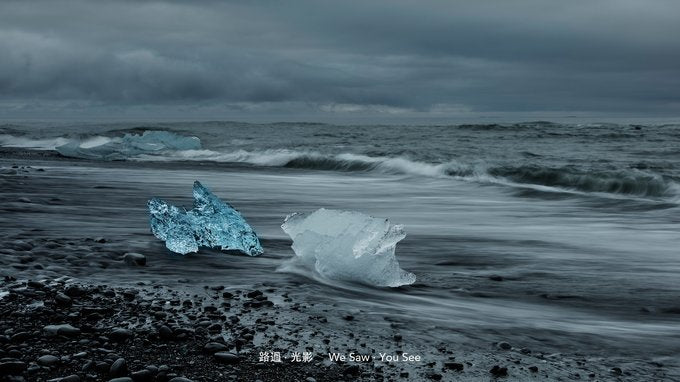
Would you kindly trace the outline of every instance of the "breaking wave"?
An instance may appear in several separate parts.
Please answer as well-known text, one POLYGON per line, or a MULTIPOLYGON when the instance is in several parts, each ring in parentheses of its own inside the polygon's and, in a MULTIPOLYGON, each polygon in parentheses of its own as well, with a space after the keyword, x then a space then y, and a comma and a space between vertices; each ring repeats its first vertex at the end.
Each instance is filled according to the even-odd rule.
POLYGON ((549 168, 537 166, 520 166, 516 167, 504 166, 489 169, 488 173, 492 176, 505 178, 517 183, 532 184, 558 188, 571 189, 584 192, 594 192, 655 197, 674 195, 678 184, 669 179, 665 179, 660 175, 648 173, 637 170, 630 170, 610 172, 581 172, 567 168, 549 168))
POLYGON ((434 177, 451 177, 482 181, 511 184, 519 186, 526 185, 544 186, 558 190, 592 193, 601 193, 618 194, 645 197, 663 197, 679 195, 680 186, 673 180, 651 173, 636 169, 616 171, 579 171, 565 167, 559 168, 543 167, 536 165, 502 166, 491 166, 487 164, 466 164, 453 161, 438 164, 416 161, 401 157, 375 157, 350 153, 332 154, 324 154, 317 152, 304 152, 289 150, 248 151, 240 150, 230 153, 222 153, 208 150, 178 152, 175 159, 244 163, 252 165, 317 170, 355 172, 376 172, 392 174, 434 177))
MULTIPOLYGON (((375 157, 350 153, 328 154, 312 151, 298 151, 282 149, 255 151, 237 150, 233 152, 225 153, 209 150, 191 150, 176 152, 170 157, 166 157, 165 160, 181 160, 212 161, 230 163, 244 163, 261 166, 333 171, 358 172, 376 171, 381 173, 438 177, 452 175, 458 165, 453 162, 437 164, 415 161, 400 157, 375 157)), ((141 156, 136 159, 145 160, 158 159, 150 156, 141 156)))
POLYGON ((655 198, 668 197, 680 200, 680 185, 676 179, 651 172, 646 169, 636 168, 614 171, 603 171, 521 164, 515 165, 496 165, 489 163, 463 163, 453 160, 442 163, 420 161, 400 156, 373 156, 351 153, 324 153, 317 151, 302 151, 286 149, 252 150, 239 149, 228 151, 216 151, 202 148, 200 140, 196 137, 186 136, 165 131, 147 131, 140 134, 129 132, 122 137, 90 136, 83 139, 62 137, 34 139, 10 134, 0 134, 0 146, 59 151, 61 155, 87 159, 110 160, 165 161, 203 161, 229 163, 240 163, 258 166, 277 167, 314 170, 352 172, 376 172, 390 174, 447 178, 452 177, 459 179, 502 184, 519 187, 537 187, 548 190, 572 192, 613 194, 655 198))

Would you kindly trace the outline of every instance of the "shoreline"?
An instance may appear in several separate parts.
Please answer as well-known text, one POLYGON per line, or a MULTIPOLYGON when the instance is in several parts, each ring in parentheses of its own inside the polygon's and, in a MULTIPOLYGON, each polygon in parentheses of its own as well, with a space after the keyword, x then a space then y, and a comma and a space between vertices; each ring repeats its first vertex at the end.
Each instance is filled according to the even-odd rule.
POLYGON ((481 380, 498 379, 505 380, 668 380, 662 364, 609 367, 610 360, 581 358, 560 354, 545 355, 526 349, 517 349, 505 342, 496 343, 494 351, 456 351, 453 343, 436 350, 437 355, 425 354, 419 362, 404 362, 403 350, 375 350, 388 348, 403 349, 404 339, 398 334, 383 338, 383 342, 370 341, 350 330, 355 317, 346 315, 341 318, 347 324, 340 328, 323 316, 317 315, 312 306, 292 301, 288 294, 276 288, 260 288, 249 290, 230 290, 221 285, 204 286, 204 296, 162 287, 113 287, 103 284, 75 282, 66 278, 21 281, 7 275, 0 283, 0 333, 0 369, 6 381, 95 381, 125 378, 116 382, 133 381, 352 381, 429 380, 436 381, 481 380), (282 362, 262 362, 261 353, 281 352, 282 362), (295 352, 313 354, 312 362, 293 362, 295 352), (401 359, 396 362, 381 362, 381 353, 401 359), (346 355, 343 362, 332 355, 346 355))
MULTIPOLYGON (((207 249, 188 257, 172 256, 149 234, 144 206, 149 181, 124 162, 106 163, 73 160, 55 161, 54 169, 47 166, 47 158, 2 158, 5 165, 16 164, 15 174, 1 174, 5 216, 0 219, 5 233, 0 252, 2 267, 0 288, 0 370, 17 374, 0 376, 1 381, 45 381, 77 375, 79 381, 111 380, 111 365, 123 357, 129 374, 150 369, 152 381, 169 381, 172 374, 194 381, 242 380, 247 381, 386 381, 395 380, 469 381, 612 380, 680 380, 680 373, 672 358, 644 352, 634 346, 624 352, 606 343, 616 339, 559 328, 547 331, 518 320, 519 333, 502 326, 464 327, 453 315, 449 323, 422 320, 390 299, 391 309, 372 309, 365 290, 358 294, 330 289, 301 276, 273 272, 290 251, 290 242, 270 235, 263 242, 271 252, 257 258, 221 254, 207 249), (287 357, 292 352, 312 351, 315 355, 313 363, 260 363, 258 353, 276 351, 287 357), (79 329, 77 337, 46 335, 45 326, 67 324, 79 329), (208 345, 239 356, 236 364, 221 364, 204 346, 208 345), (418 362, 382 362, 380 353, 400 358, 405 354, 422 357, 418 362), (119 167, 132 176, 130 181, 109 178, 108 167, 119 167), (126 263, 124 255, 138 251, 149 261, 144 265, 126 263), (119 342, 109 339, 115 327, 131 331, 130 339, 119 342), (164 326, 180 339, 160 338, 160 328, 164 326), (346 355, 346 362, 330 362, 328 353, 346 355), (57 360, 48 365, 37 363, 44 355, 53 355, 57 360), (80 173, 69 167, 79 163, 93 168, 80 173), (350 361, 350 353, 371 357, 361 362, 350 361), (81 285, 84 292, 66 292, 74 285, 81 285), (365 303, 347 304, 353 299, 365 303), (94 362, 83 370, 87 360, 94 362)), ((185 198, 184 178, 172 183, 160 178, 153 185, 167 193, 185 198)), ((250 215, 256 223, 270 221, 279 213, 271 207, 278 197, 250 215)), ((233 187, 249 188, 250 175, 235 172, 231 178, 244 182, 233 187)), ((508 279, 492 285, 506 286, 508 279)), ((443 292, 428 286, 435 294, 443 292)))

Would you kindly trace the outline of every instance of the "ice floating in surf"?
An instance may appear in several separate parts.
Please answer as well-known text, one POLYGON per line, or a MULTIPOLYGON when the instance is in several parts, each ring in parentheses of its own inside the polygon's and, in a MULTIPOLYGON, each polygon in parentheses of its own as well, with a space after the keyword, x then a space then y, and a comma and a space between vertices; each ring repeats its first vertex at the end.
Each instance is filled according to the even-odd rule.
POLYGON ((117 138, 97 137, 99 138, 85 141, 71 141, 55 148, 63 156, 87 159, 106 160, 122 160, 139 155, 146 154, 153 154, 170 150, 197 150, 201 149, 201 143, 199 138, 192 136, 184 136, 165 131, 146 131, 142 134, 126 134, 122 137, 117 138))
POLYGON ((200 246, 219 248, 223 250, 236 250, 251 256, 256 256, 262 254, 263 250, 256 234, 240 213, 230 205, 220 200, 199 182, 195 180, 193 188, 194 208, 189 211, 169 204, 158 198, 153 198, 148 201, 151 229, 154 235, 165 242, 167 248, 175 253, 186 254, 192 252, 197 252, 200 246))
POLYGON ((396 287, 414 283, 417 278, 414 274, 401 269, 395 255, 396 244, 406 236, 401 225, 391 225, 387 219, 379 219, 358 212, 334 210, 321 209, 309 214, 293 214, 288 216, 281 227, 293 240, 292 247, 298 259, 305 265, 327 278, 332 279, 358 282, 376 286, 396 287))

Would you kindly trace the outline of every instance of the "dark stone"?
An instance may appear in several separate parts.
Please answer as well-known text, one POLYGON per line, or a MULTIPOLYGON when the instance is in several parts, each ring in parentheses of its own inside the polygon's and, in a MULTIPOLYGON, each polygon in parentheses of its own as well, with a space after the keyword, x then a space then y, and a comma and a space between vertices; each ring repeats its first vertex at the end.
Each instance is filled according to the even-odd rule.
POLYGON ((60 379, 59 382, 80 382, 80 378, 78 375, 74 374, 60 379))
POLYGON ((531 372, 536 373, 538 372, 538 367, 534 366, 531 366, 528 368, 531 372))
POLYGON ((501 367, 497 365, 495 365, 489 372, 495 377, 503 377, 508 375, 506 367, 501 367))
POLYGON ((68 296, 65 294, 61 292, 60 292, 56 294, 55 298, 55 302, 60 305, 65 306, 69 305, 72 303, 72 299, 68 296))
POLYGON ((19 343, 23 342, 27 339, 31 337, 30 333, 26 332, 18 332, 10 337, 10 339, 12 342, 19 343))
POLYGON ((239 363, 239 357, 236 355, 232 353, 226 352, 218 352, 214 354, 214 356, 215 360, 220 363, 229 364, 239 363))
POLYGON ((503 277, 498 275, 492 275, 488 277, 490 278, 489 279, 493 281, 503 281, 503 277))
POLYGON ((57 357, 53 355, 45 355, 43 356, 42 356, 37 359, 37 363, 43 366, 50 366, 54 365, 58 363, 60 359, 57 357))
POLYGON ((125 254, 123 258, 123 259, 126 264, 136 266, 145 266, 147 261, 145 256, 139 253, 130 252, 125 254))
POLYGON ((135 382, 129 377, 121 377, 117 378, 114 378, 109 380, 108 382, 135 382))
POLYGON ((52 336, 61 335, 69 337, 73 337, 80 334, 80 329, 74 327, 69 324, 60 324, 58 325, 49 325, 44 327, 43 329, 47 334, 52 336))
POLYGON ((183 377, 175 377, 171 379, 167 382, 193 382, 193 381, 187 378, 183 377))
POLYGON ((361 370, 359 366, 357 365, 350 365, 346 367, 345 368, 343 372, 346 375, 358 376, 361 372, 361 370))
POLYGON ((172 339, 174 336, 172 329, 165 325, 164 325, 159 328, 158 333, 158 334, 161 339, 168 340, 172 339))
POLYGON ((95 367, 95 363, 93 360, 89 360, 81 367, 81 371, 85 372, 95 367))
POLYGON ((19 375, 25 371, 27 367, 26 363, 19 361, 8 361, 4 362, 0 362, 0 375, 19 375))
POLYGON ((615 367, 611 369, 611 373, 615 375, 622 375, 622 369, 618 367, 615 367))
POLYGON ((444 364, 445 368, 452 370, 458 371, 462 371, 464 370, 464 366, 462 363, 454 362, 445 362, 444 364))
POLYGON ((257 290, 247 293, 246 297, 247 296, 249 298, 255 298, 259 296, 261 296, 264 294, 261 291, 257 290))
POLYGON ((208 343, 204 346, 203 351, 207 353, 212 354, 219 352, 222 352, 228 350, 227 346, 223 344, 215 342, 212 342, 208 343))
POLYGON ((346 315, 342 317, 344 318, 343 319, 347 320, 348 321, 352 321, 354 318, 354 316, 350 315, 346 315))
POLYGON ((30 280, 27 282, 27 286, 34 289, 42 289, 46 286, 45 285, 43 282, 30 280))
POLYGON ((130 330, 122 328, 117 328, 112 331, 108 336, 109 339, 116 342, 123 342, 133 336, 133 334, 130 330))
POLYGON ((503 350, 510 350, 512 347, 509 343, 505 342, 501 342, 499 343, 498 344, 498 348, 502 349, 503 350))
POLYGON ((67 287, 64 292, 67 296, 72 297, 77 297, 82 296, 87 293, 87 291, 81 287, 76 285, 72 285, 72 286, 67 287))
POLYGON ((144 369, 139 371, 133 372, 130 376, 134 382, 151 382, 153 379, 153 374, 150 370, 146 369, 144 369))
POLYGON ((127 364, 124 358, 118 358, 111 366, 109 370, 109 374, 113 377, 120 377, 125 376, 128 372, 127 364))

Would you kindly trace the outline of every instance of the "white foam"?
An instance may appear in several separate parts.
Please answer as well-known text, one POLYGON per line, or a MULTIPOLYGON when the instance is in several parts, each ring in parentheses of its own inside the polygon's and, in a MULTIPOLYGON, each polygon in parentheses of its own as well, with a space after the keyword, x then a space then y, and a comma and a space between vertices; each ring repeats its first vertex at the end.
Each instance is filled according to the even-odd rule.
POLYGON ((25 148, 44 150, 54 150, 58 146, 68 143, 71 140, 61 137, 54 138, 36 139, 24 137, 19 137, 7 134, 0 134, 0 146, 6 147, 25 148))

